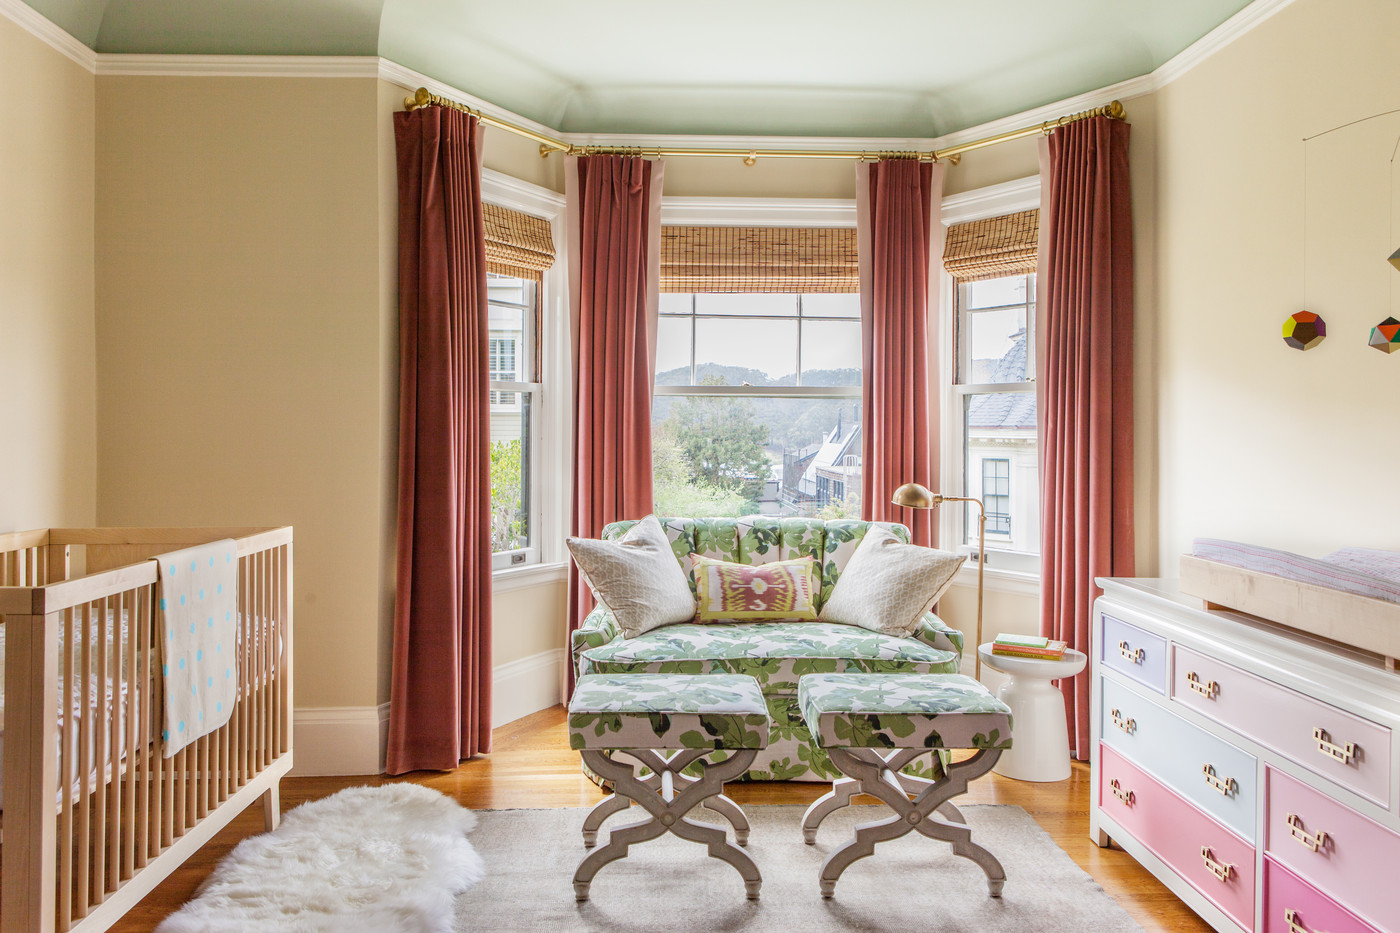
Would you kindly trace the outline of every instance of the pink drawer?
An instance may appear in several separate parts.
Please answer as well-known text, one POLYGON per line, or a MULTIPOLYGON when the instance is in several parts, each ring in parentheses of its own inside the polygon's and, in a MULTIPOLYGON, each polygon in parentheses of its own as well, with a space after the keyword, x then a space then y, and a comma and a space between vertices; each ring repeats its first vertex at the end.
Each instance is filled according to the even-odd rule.
POLYGON ((1390 808, 1390 729, 1181 646, 1174 646, 1170 697, 1274 751, 1384 807, 1390 808))
POLYGON ((1389 933, 1400 933, 1400 886, 1397 882, 1396 868, 1400 863, 1400 836, 1290 776, 1270 768, 1267 772, 1265 845, 1268 855, 1366 920, 1389 933))
POLYGON ((1264 923, 1260 926, 1262 933, 1384 933, 1362 921, 1270 858, 1265 859, 1264 923))
POLYGON ((1247 929, 1253 929, 1255 876, 1255 848, 1211 819, 1105 745, 1100 745, 1101 809, 1237 923, 1247 929), (1206 861, 1207 854, 1216 867, 1214 873, 1206 861))

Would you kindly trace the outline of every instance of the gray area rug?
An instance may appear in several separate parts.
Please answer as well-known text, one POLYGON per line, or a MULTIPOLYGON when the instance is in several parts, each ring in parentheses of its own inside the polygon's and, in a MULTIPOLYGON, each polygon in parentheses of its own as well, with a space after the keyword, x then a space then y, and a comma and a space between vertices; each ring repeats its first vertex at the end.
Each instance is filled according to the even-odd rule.
MULTIPOLYGON (((619 933, 693 933, 697 931, 870 931, 874 933, 1079 933, 1129 933, 1142 930, 1020 807, 983 805, 962 807, 975 839, 996 854, 1008 873, 1003 898, 989 898, 984 873, 970 861, 953 856, 948 845, 914 834, 875 847, 875 854, 848 867, 829 902, 819 897, 818 871, 827 854, 851 838, 855 823, 885 818, 889 811, 883 807, 855 806, 833 814, 823 822, 816 847, 801 842, 801 806, 751 806, 744 808, 753 828, 748 850, 764 875, 761 899, 746 901, 742 879, 731 866, 707 856, 705 846, 668 836, 632 847, 627 858, 605 866, 593 881, 590 900, 580 904, 573 897, 572 876, 585 851, 579 834, 586 809, 481 810, 471 840, 486 864, 486 878, 456 900, 456 931, 529 931, 619 933)), ((611 817, 598 838, 603 845, 608 830, 640 819, 645 812, 637 807, 611 817)), ((698 811, 698 820, 720 822, 707 811, 698 811)))

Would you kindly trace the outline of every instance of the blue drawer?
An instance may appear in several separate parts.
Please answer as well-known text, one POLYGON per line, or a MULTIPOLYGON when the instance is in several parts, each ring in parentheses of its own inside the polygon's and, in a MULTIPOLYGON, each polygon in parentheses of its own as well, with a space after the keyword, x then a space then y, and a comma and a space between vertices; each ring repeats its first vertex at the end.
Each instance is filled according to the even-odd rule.
POLYGON ((1252 843, 1256 834, 1257 759, 1207 731, 1177 717, 1171 711, 1103 677, 1100 734, 1104 742, 1145 769, 1189 801, 1252 843), (1207 766, 1214 781, 1207 779, 1207 766), (1223 785, 1229 792, 1218 789, 1223 785))
POLYGON ((1100 614, 1101 624, 1099 644, 1102 664, 1166 696, 1167 676, 1167 640, 1106 614, 1100 614))

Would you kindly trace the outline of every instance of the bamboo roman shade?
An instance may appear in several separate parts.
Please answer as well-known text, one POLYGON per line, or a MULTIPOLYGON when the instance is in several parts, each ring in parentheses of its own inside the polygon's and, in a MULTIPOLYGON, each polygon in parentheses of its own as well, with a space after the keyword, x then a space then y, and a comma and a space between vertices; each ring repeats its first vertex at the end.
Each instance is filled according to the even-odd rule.
POLYGON ((554 265, 555 253, 549 221, 518 211, 490 204, 482 203, 485 234, 485 247, 488 272, 528 279, 539 279, 544 271, 554 265))
POLYGON ((966 282, 1034 272, 1036 268, 1039 216, 1038 208, 1027 211, 953 225, 948 229, 944 250, 944 267, 955 280, 966 282))
POLYGON ((852 228, 662 226, 661 237, 660 291, 678 293, 754 293, 858 293, 859 287, 856 230, 852 228))

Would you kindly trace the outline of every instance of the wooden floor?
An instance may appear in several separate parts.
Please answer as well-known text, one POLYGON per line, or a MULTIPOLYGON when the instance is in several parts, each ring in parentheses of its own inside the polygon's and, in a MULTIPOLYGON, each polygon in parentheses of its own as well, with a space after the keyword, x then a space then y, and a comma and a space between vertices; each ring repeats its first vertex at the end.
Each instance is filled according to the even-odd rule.
MULTIPOLYGON (((351 786, 406 780, 430 786, 452 796, 468 809, 592 806, 603 794, 580 774, 578 753, 568 748, 563 709, 557 706, 496 729, 492 754, 466 762, 450 773, 420 772, 398 778, 370 777, 287 778, 282 784, 283 810, 351 786)), ((1150 933, 1206 933, 1210 928, 1126 854, 1116 849, 1099 849, 1088 840, 1089 772, 1087 765, 1076 763, 1070 780, 1049 785, 1015 781, 992 774, 977 781, 959 802, 1012 804, 1025 808, 1065 851, 1150 933)), ((112 929, 124 933, 149 930, 191 896, 216 863, 242 839, 262 831, 261 807, 256 805, 244 812, 112 929)), ((727 793, 741 805, 806 804, 825 792, 828 785, 812 783, 761 782, 731 785, 727 793)))

